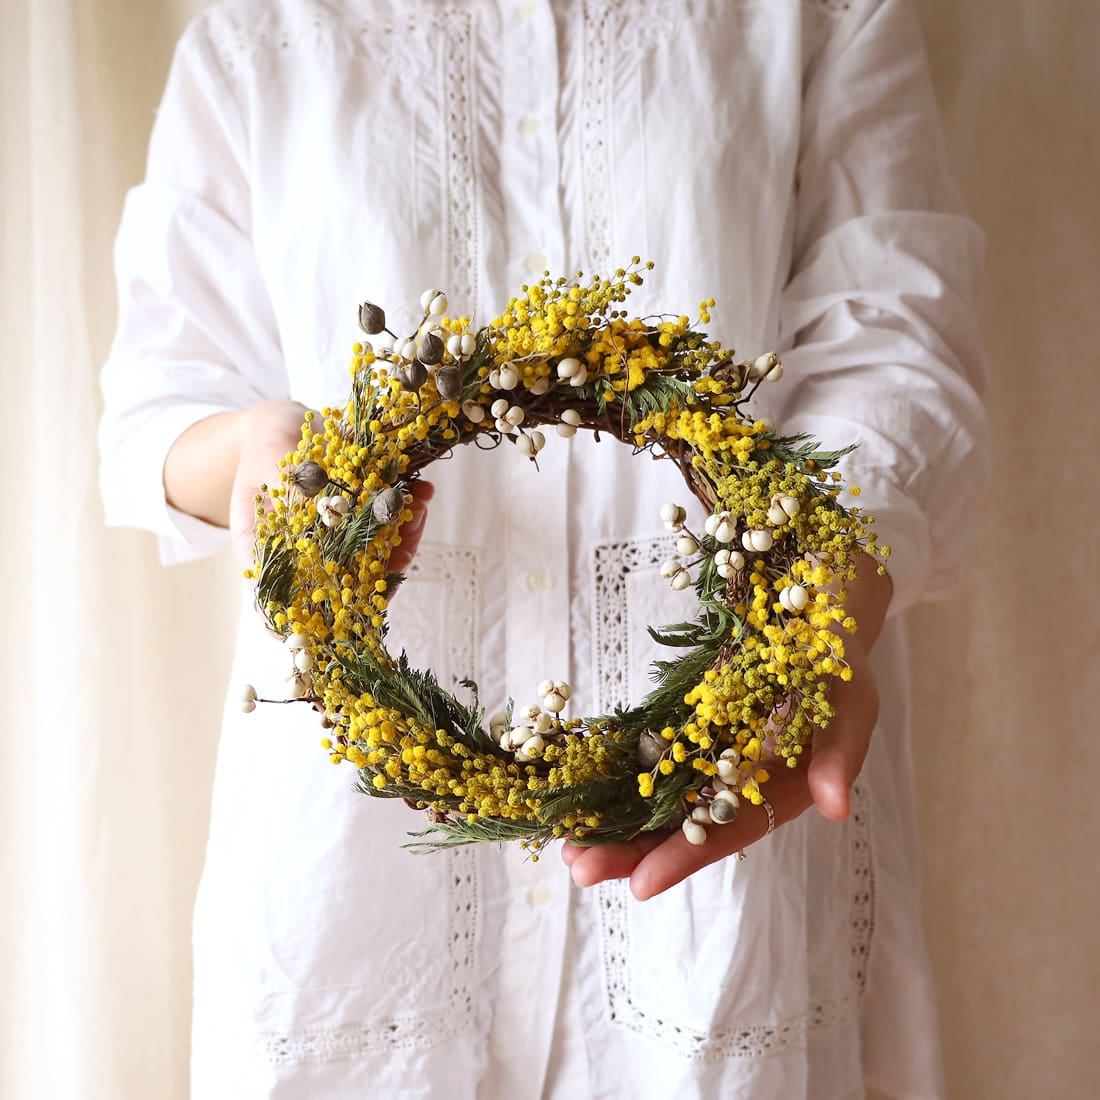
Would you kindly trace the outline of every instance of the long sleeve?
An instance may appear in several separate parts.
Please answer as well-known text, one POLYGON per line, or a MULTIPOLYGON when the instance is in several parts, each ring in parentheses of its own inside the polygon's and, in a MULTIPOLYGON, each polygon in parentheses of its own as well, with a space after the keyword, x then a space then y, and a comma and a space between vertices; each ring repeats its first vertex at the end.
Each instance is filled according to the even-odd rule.
POLYGON ((778 420, 784 433, 808 432, 831 445, 859 444, 843 466, 847 481, 861 486, 861 498, 842 497, 876 515, 880 541, 892 547, 889 570, 895 586, 890 615, 952 589, 971 529, 976 497, 988 478, 987 424, 981 400, 987 375, 974 315, 975 285, 982 255, 982 234, 964 215, 944 163, 943 145, 919 27, 907 0, 856 0, 839 20, 807 72, 802 123, 792 275, 781 300, 781 336, 788 373, 778 420))
POLYGON ((114 252, 120 312, 116 337, 101 376, 106 408, 100 427, 101 483, 107 521, 112 526, 135 526, 156 532, 164 562, 187 560, 219 549, 228 533, 173 509, 164 498, 163 465, 170 446, 186 428, 206 416, 287 394, 286 373, 275 318, 251 240, 246 138, 232 93, 208 39, 206 17, 193 24, 178 47, 152 136, 145 182, 128 193, 114 252))

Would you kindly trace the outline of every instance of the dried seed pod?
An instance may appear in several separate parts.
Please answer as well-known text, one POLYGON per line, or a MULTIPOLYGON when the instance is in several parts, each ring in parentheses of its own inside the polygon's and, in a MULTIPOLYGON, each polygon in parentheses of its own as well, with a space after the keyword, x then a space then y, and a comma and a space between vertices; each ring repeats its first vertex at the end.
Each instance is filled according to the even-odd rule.
POLYGON ((415 360, 402 367, 398 367, 395 371, 395 375, 405 390, 411 392, 417 391, 423 385, 427 378, 427 368, 420 362, 415 360))
POLYGON ((727 791, 719 793, 711 803, 709 809, 711 819, 718 824, 725 824, 734 821, 738 813, 736 800, 721 796, 731 794, 727 791))
POLYGON ((288 479, 291 485, 307 497, 314 497, 327 486, 329 479, 328 474, 320 464, 311 460, 299 465, 291 472, 288 479))
POLYGON ((685 837, 689 843, 699 846, 705 844, 707 837, 707 833, 704 826, 693 821, 689 817, 684 819, 682 827, 685 837))
POLYGON ((689 556, 695 553, 699 550, 699 545, 693 536, 687 534, 683 534, 677 540, 676 544, 677 552, 683 556, 689 556))
POLYGON ((686 510, 681 506, 673 502, 668 502, 661 506, 660 515, 667 529, 674 531, 682 529, 687 517, 686 510))
POLYGON ((317 512, 324 525, 329 528, 336 526, 348 512, 350 506, 348 500, 339 494, 317 498, 317 512))
POLYGON ((718 777, 724 782, 728 782, 736 778, 738 774, 737 766, 732 760, 721 758, 716 762, 718 777))
POLYGON ((385 314, 382 308, 370 302, 365 302, 359 308, 358 318, 360 327, 366 334, 374 336, 384 331, 386 324, 385 314))
POLYGON ((381 525, 388 525, 399 518, 405 506, 405 500, 404 493, 399 489, 392 487, 381 491, 374 497, 371 505, 373 518, 381 525))
POLYGON ((782 374, 782 365, 777 355, 773 351, 759 356, 752 362, 748 373, 749 379, 768 379, 777 381, 782 374))
POLYGON ((516 760, 519 762, 529 762, 539 757, 545 747, 545 741, 541 735, 535 734, 536 735, 526 737, 522 742, 516 754, 516 760))
POLYGON ((444 345, 442 340, 432 332, 428 332, 419 340, 417 356, 420 362, 426 366, 434 366, 441 362, 444 352, 444 345))
POLYGON ((651 731, 647 730, 642 732, 639 738, 637 752, 638 761, 643 768, 650 769, 656 766, 664 754, 666 743, 663 738, 651 731))
POLYGON ((761 529, 746 530, 742 535, 742 543, 746 550, 756 553, 764 553, 770 550, 774 543, 774 538, 769 531, 761 529))
POLYGON ((444 400, 456 400, 461 396, 463 385, 462 369, 456 365, 442 367, 437 371, 435 377, 436 384, 440 397, 444 400))

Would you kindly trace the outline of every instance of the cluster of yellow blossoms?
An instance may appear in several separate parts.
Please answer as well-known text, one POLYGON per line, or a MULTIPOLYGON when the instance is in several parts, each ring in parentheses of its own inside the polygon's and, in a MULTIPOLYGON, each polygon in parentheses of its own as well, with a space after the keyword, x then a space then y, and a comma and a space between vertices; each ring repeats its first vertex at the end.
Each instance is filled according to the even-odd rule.
MULTIPOLYGON (((429 848, 482 839, 518 839, 535 851, 549 838, 621 839, 661 824, 730 820, 739 796, 758 803, 770 759, 795 764, 815 725, 829 720, 828 680, 848 677, 842 632, 856 628, 843 605, 858 549, 876 549, 866 521, 838 504, 837 453, 823 454, 743 415, 741 405, 761 381, 777 381, 783 369, 774 355, 735 365, 732 353, 694 329, 688 317, 637 318, 618 308, 641 278, 638 258, 610 279, 544 279, 522 290, 490 325, 475 333, 468 318, 448 319, 445 294, 426 290, 422 324, 404 341, 388 330, 382 309, 366 302, 359 319, 369 340, 355 346, 348 406, 307 418, 298 448, 282 462, 281 481, 258 496, 255 579, 259 605, 292 654, 291 694, 320 711, 330 758, 357 767, 366 793, 402 797, 430 814, 429 848), (510 443, 534 459, 550 426, 565 438, 586 427, 616 434, 625 444, 678 460, 691 490, 709 510, 704 531, 689 531, 686 510, 670 503, 661 512, 681 554, 660 571, 673 587, 695 586, 701 603, 699 621, 673 638, 683 656, 659 666, 658 687, 642 703, 613 717, 563 718, 569 685, 545 683, 543 708, 507 709, 486 721, 477 698, 468 706, 384 648, 388 602, 400 579, 388 566, 411 512, 409 488, 425 467, 457 445, 510 443)), ((706 324, 713 301, 704 301, 698 319, 706 324)))

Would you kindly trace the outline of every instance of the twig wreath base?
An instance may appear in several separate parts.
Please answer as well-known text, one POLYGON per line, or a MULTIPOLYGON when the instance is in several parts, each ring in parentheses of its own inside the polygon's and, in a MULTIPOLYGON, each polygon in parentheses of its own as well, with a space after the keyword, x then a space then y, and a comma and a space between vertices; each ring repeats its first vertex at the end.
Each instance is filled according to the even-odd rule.
MULTIPOLYGON (((370 341, 355 346, 347 408, 324 410, 320 428, 308 415, 297 450, 282 461, 281 483, 258 494, 255 565, 248 573, 269 628, 285 639, 293 664, 288 695, 315 707, 327 732, 321 742, 334 763, 349 762, 359 770, 359 790, 376 797, 400 797, 429 816, 410 847, 426 852, 475 841, 518 840, 534 854, 554 837, 594 845, 680 824, 690 842, 704 844, 709 829, 735 820, 742 799, 759 805, 770 768, 795 765, 814 728, 830 721, 829 681, 850 678, 843 635, 857 629, 844 604, 860 552, 887 557, 871 530, 872 518, 839 504, 838 461, 852 449, 825 451, 807 436, 779 436, 769 423, 749 417, 745 407, 758 385, 780 381, 784 366, 771 352, 741 363, 682 316, 630 317, 621 305, 643 277, 638 258, 611 278, 544 279, 522 291, 491 324, 475 331, 466 317, 448 318, 446 294, 431 289, 422 296, 423 319, 415 335, 398 340, 372 302, 359 307, 359 323, 370 341), (428 465, 460 446, 515 446, 535 463, 550 427, 563 438, 587 430, 676 465, 708 516, 701 531, 688 528, 686 509, 672 501, 659 509, 678 551, 659 571, 674 590, 695 586, 697 618, 649 632, 674 655, 653 664, 654 688, 640 704, 595 717, 569 717, 570 685, 549 678, 537 687, 538 703, 486 713, 476 683, 464 680, 465 702, 385 646, 388 602, 403 578, 388 567, 412 511, 410 487, 428 465)), ((240 704, 249 712, 259 700, 247 686, 240 704)), ((700 305, 698 326, 709 323, 710 300, 700 305)))

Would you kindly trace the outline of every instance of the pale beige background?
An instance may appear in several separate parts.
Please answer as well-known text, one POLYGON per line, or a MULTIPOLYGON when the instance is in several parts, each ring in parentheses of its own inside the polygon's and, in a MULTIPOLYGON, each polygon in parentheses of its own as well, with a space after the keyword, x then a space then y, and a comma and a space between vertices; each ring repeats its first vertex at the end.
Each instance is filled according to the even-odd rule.
MULTIPOLYGON (((185 1100, 187 1085, 190 905, 202 855, 217 716, 230 645, 229 626, 236 574, 227 559, 163 572, 145 535, 102 530, 94 480, 95 378, 115 321, 109 249, 125 188, 140 178, 147 135, 174 42, 199 0, 0 0, 2 352, 0 384, 6 441, 0 463, 4 749, 0 757, 0 847, 4 870, 0 911, 0 1095, 25 1100, 185 1100)), ((959 182, 990 239, 985 325, 997 388, 991 399, 999 474, 983 514, 974 574, 955 600, 914 614, 927 929, 939 983, 951 1096, 960 1100, 1084 1099, 1099 1094, 1095 1041, 1100 971, 1100 899, 1094 847, 1100 835, 1096 781, 1100 736, 1092 704, 1100 676, 1096 487, 1100 270, 1100 77, 1088 61, 1100 37, 1100 7, 1088 0, 919 0, 959 182)))

